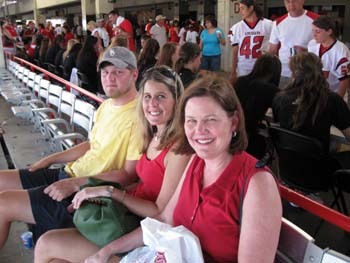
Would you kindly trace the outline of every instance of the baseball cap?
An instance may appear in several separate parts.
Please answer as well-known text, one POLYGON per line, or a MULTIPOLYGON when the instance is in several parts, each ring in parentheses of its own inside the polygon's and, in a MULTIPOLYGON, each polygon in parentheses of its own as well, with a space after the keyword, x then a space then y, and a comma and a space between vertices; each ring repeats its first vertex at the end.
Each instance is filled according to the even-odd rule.
POLYGON ((164 19, 166 19, 166 17, 162 15, 157 15, 155 19, 157 21, 164 19))
POLYGON ((118 47, 113 47, 106 50, 103 54, 102 58, 99 63, 98 68, 100 71, 100 67, 103 62, 108 62, 112 64, 118 68, 129 68, 136 69, 137 67, 137 63, 136 58, 133 52, 131 52, 128 48, 116 46, 118 47))

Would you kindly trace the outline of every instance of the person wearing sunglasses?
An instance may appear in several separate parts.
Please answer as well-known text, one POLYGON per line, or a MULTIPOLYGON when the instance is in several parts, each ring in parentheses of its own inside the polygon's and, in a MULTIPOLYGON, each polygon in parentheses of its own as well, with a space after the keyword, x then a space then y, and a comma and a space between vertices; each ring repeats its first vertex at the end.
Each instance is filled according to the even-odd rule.
MULTIPOLYGON (((174 192, 178 184, 189 159, 189 155, 176 154, 172 151, 176 145, 174 137, 176 127, 174 119, 174 113, 179 99, 183 92, 183 87, 179 76, 168 67, 160 66, 147 70, 141 83, 140 87, 137 110, 139 135, 142 139, 141 150, 143 154, 137 165, 137 173, 139 177, 139 183, 125 194, 121 190, 115 189, 109 194, 107 186, 95 187, 82 190, 76 194, 73 200, 73 205, 75 209, 79 208, 83 200, 94 197, 109 196, 116 202, 121 202, 131 211, 141 217, 153 216, 162 211, 174 192)), ((49 262, 54 259, 59 259, 74 262, 81 262, 88 257, 99 252, 99 248, 82 236, 75 228, 60 230, 50 231, 39 240, 36 246, 35 257, 35 262, 49 262)))

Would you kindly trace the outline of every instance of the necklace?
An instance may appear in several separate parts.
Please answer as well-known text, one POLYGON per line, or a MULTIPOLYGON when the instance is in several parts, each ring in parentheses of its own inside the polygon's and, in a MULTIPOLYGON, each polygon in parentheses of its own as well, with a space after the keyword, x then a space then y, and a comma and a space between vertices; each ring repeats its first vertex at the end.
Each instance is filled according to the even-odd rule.
POLYGON ((155 142, 156 141, 160 140, 160 137, 157 132, 156 134, 155 132, 154 137, 155 142))
POLYGON ((161 140, 163 133, 162 131, 158 131, 154 133, 154 140, 157 141, 161 140))

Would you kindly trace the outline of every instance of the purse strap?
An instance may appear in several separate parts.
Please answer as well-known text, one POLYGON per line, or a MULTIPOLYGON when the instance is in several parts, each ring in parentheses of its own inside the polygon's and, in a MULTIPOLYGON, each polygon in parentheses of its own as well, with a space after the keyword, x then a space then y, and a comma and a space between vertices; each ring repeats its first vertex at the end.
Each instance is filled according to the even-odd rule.
POLYGON ((248 177, 244 176, 243 183, 243 185, 240 192, 240 196, 239 213, 239 233, 241 229, 242 216, 243 210, 243 206, 244 192, 246 184, 247 178, 248 177))
MULTIPOLYGON (((240 192, 240 196, 239 213, 239 232, 241 228, 242 217, 243 209, 243 203, 245 187, 246 187, 247 176, 246 175, 243 179, 243 184, 240 192)), ((255 166, 257 168, 262 168, 266 166, 265 160, 261 161, 262 160, 258 160, 255 166)), ((270 170, 270 172, 274 178, 276 176, 270 170)), ((273 153, 272 155, 268 157, 271 158, 273 158, 273 153)))

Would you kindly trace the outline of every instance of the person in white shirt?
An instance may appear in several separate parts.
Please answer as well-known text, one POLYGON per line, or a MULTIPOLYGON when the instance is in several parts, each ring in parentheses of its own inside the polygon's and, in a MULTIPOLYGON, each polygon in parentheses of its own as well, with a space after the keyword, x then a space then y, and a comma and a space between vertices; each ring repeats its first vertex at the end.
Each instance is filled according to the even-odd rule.
POLYGON ((323 66, 323 71, 332 91, 336 92, 343 97, 350 86, 350 52, 348 48, 345 44, 336 39, 337 35, 336 25, 333 19, 328 16, 321 16, 313 21, 312 28, 314 39, 309 42, 308 51, 315 54, 321 58, 323 66))
POLYGON ((103 46, 104 48, 108 47, 110 39, 109 40, 109 35, 107 31, 104 27, 104 20, 102 17, 101 19, 97 19, 97 26, 92 32, 92 34, 93 36, 101 38, 102 42, 103 42, 103 46))
POLYGON ((184 44, 186 41, 186 37, 188 29, 188 22, 186 21, 181 28, 178 35, 179 37, 179 44, 180 46, 184 44))
POLYGON ((56 24, 56 26, 54 30, 56 36, 63 34, 62 33, 62 28, 60 24, 56 24))
POLYGON ((186 42, 194 43, 196 44, 198 43, 197 40, 199 36, 198 32, 196 31, 195 30, 193 25, 189 25, 189 29, 186 34, 186 42))
POLYGON ((304 9, 304 4, 305 0, 283 0, 288 13, 276 19, 273 24, 269 42, 269 52, 275 55, 278 55, 282 64, 282 69, 280 85, 279 87, 282 88, 290 82, 291 73, 289 66, 290 57, 301 51, 306 51, 309 42, 312 38, 312 23, 314 19, 318 17, 318 14, 312 12, 304 9))
POLYGON ((167 41, 167 35, 166 30, 164 26, 165 20, 166 17, 165 17, 161 15, 157 15, 155 19, 156 21, 156 23, 152 26, 150 31, 151 35, 152 38, 157 40, 161 49, 163 46, 167 41))
POLYGON ((240 8, 240 15, 242 16, 242 20, 232 26, 228 36, 231 42, 232 48, 232 68, 230 78, 231 83, 234 84, 239 76, 247 75, 251 72, 256 61, 267 49, 272 26, 272 21, 262 17, 263 11, 255 0, 240 0, 239 6, 240 8))

